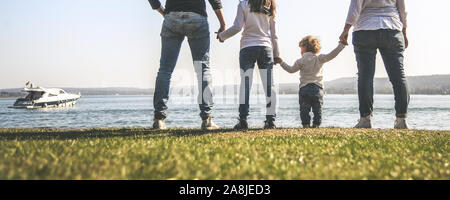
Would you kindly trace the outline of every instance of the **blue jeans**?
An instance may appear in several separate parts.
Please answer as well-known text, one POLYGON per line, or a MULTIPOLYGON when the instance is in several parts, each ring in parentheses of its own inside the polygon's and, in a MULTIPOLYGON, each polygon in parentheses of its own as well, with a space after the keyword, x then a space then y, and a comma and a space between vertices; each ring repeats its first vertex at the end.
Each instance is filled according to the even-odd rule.
POLYGON ((395 30, 383 30, 357 31, 353 33, 353 42, 358 68, 358 86, 359 106, 361 118, 372 115, 373 111, 373 94, 374 96, 373 81, 375 72, 375 68, 377 49, 380 51, 389 79, 393 86, 393 90, 395 98, 395 104, 396 116, 402 118, 407 117, 407 111, 410 98, 408 90, 407 80, 405 75, 403 62, 404 58, 403 54, 405 49, 405 41, 402 32, 395 30))
POLYGON ((275 120, 276 114, 276 92, 274 88, 273 75, 273 64, 274 66, 273 52, 272 48, 268 47, 260 46, 254 46, 245 48, 240 51, 240 62, 241 80, 239 101, 240 101, 239 111, 241 119, 247 119, 249 112, 249 101, 252 83, 253 81, 253 73, 256 62, 258 64, 259 70, 263 85, 266 97, 266 118, 269 120, 275 120))
POLYGON ((299 89, 300 118, 301 116, 302 125, 307 125, 309 126, 311 122, 311 118, 310 114, 311 110, 312 109, 314 116, 313 120, 313 124, 316 125, 320 126, 322 122, 322 111, 323 99, 324 93, 322 88, 315 84, 311 83, 299 89))
POLYGON ((197 76, 199 93, 198 101, 201 112, 199 116, 203 119, 209 118, 212 113, 213 102, 211 86, 212 82, 210 68, 210 60, 209 56, 210 44, 210 38, 209 25, 206 17, 192 12, 171 12, 165 16, 161 33, 162 43, 162 47, 159 71, 157 75, 153 102, 154 106, 154 115, 155 119, 164 119, 167 117, 166 112, 168 108, 167 103, 169 99, 170 82, 180 51, 181 45, 185 37, 187 36, 197 76))

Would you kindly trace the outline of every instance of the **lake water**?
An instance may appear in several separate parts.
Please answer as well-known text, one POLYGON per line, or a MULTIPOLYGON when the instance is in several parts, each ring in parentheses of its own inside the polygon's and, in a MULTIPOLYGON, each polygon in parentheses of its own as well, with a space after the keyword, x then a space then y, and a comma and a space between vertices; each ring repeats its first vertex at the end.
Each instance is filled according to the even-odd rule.
MULTIPOLYGON (((43 109, 34 110, 14 109, 6 108, 14 103, 15 98, 0 98, 0 128, 91 128, 114 127, 151 127, 153 118, 152 96, 83 96, 78 102, 76 106, 71 108, 43 109)), ((438 96, 412 95, 411 99, 408 122, 412 129, 450 130, 450 96, 438 96)), ((323 127, 341 127, 346 128, 354 126, 359 118, 358 105, 358 99, 356 95, 326 95, 324 100, 323 117, 323 127)), ((172 96, 169 105, 168 118, 165 123, 170 127, 198 128, 201 124, 198 107, 195 103, 195 98, 189 97, 180 97, 172 96)), ((276 124, 280 127, 300 127, 298 95, 279 95, 278 117, 276 124)), ((232 128, 237 121, 238 113, 237 99, 231 95, 226 97, 215 97, 214 119, 219 126, 232 128)), ((373 128, 392 128, 395 120, 394 101, 392 95, 377 95, 375 98, 373 128)), ((265 116, 265 105, 263 96, 253 97, 249 121, 250 127, 262 127, 265 116)))

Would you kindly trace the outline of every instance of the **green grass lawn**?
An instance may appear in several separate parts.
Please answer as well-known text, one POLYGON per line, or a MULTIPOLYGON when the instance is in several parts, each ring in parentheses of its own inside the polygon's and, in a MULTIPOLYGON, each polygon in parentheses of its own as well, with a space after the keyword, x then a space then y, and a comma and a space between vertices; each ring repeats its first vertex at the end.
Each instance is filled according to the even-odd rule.
POLYGON ((210 132, 188 129, 176 129, 165 131, 158 131, 142 128, 121 129, 57 130, 47 129, 0 129, 0 179, 176 179, 342 179, 450 179, 450 131, 390 130, 324 129, 297 129, 253 130, 246 132, 236 132, 232 130, 223 130, 210 132))

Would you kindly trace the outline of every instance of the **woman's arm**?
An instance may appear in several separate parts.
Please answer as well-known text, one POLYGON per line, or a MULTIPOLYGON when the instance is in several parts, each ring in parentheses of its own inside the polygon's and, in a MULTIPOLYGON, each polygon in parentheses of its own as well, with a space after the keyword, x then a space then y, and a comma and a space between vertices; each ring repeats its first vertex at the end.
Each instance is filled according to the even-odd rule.
POLYGON ((342 33, 340 37, 340 42, 346 45, 348 45, 348 37, 350 29, 358 20, 360 16, 363 6, 364 0, 352 0, 350 6, 347 17, 346 22, 346 24, 342 33))
POLYGON ((294 73, 299 71, 300 69, 301 71, 301 65, 302 67, 301 60, 300 58, 299 60, 297 60, 293 66, 291 66, 285 62, 283 62, 280 64, 282 68, 286 71, 290 73, 294 73))
POLYGON ((401 21, 403 25, 403 30, 402 30, 405 40, 405 48, 408 48, 409 44, 408 38, 407 35, 407 14, 405 2, 404 0, 397 0, 397 8, 399 12, 401 21))
POLYGON ((397 0, 397 8, 399 12, 401 21, 403 24, 404 28, 408 27, 407 26, 407 13, 406 9, 405 2, 404 0, 397 0))
POLYGON ((280 57, 280 53, 278 41, 278 37, 276 27, 276 22, 275 17, 271 17, 270 22, 271 42, 272 40, 273 54, 274 58, 278 58, 280 57))
POLYGON ((219 40, 223 42, 224 41, 230 38, 235 35, 241 31, 244 25, 244 11, 241 5, 241 3, 239 3, 236 18, 232 27, 223 32, 218 34, 218 36, 219 40))
POLYGON ((346 22, 346 24, 349 24, 353 26, 358 20, 360 16, 363 6, 364 0, 352 0, 350 6, 347 17, 346 22))

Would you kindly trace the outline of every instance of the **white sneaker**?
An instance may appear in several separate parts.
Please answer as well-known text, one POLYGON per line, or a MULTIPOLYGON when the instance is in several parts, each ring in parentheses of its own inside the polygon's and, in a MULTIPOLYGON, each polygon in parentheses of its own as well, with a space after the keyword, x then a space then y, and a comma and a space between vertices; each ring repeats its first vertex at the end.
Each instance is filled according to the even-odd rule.
POLYGON ((371 116, 366 116, 368 117, 361 117, 358 123, 359 124, 356 124, 354 128, 364 128, 371 129, 372 127, 371 116))
POLYGON ((211 117, 209 117, 205 120, 203 120, 201 127, 202 130, 216 130, 220 128, 219 126, 218 126, 213 122, 211 117))
POLYGON ((407 121, 406 123, 406 118, 397 118, 395 121, 395 123, 394 128, 397 129, 409 129, 408 126, 407 121))
POLYGON ((167 128, 164 120, 155 120, 153 124, 153 128, 155 129, 162 130, 166 130, 167 128))

